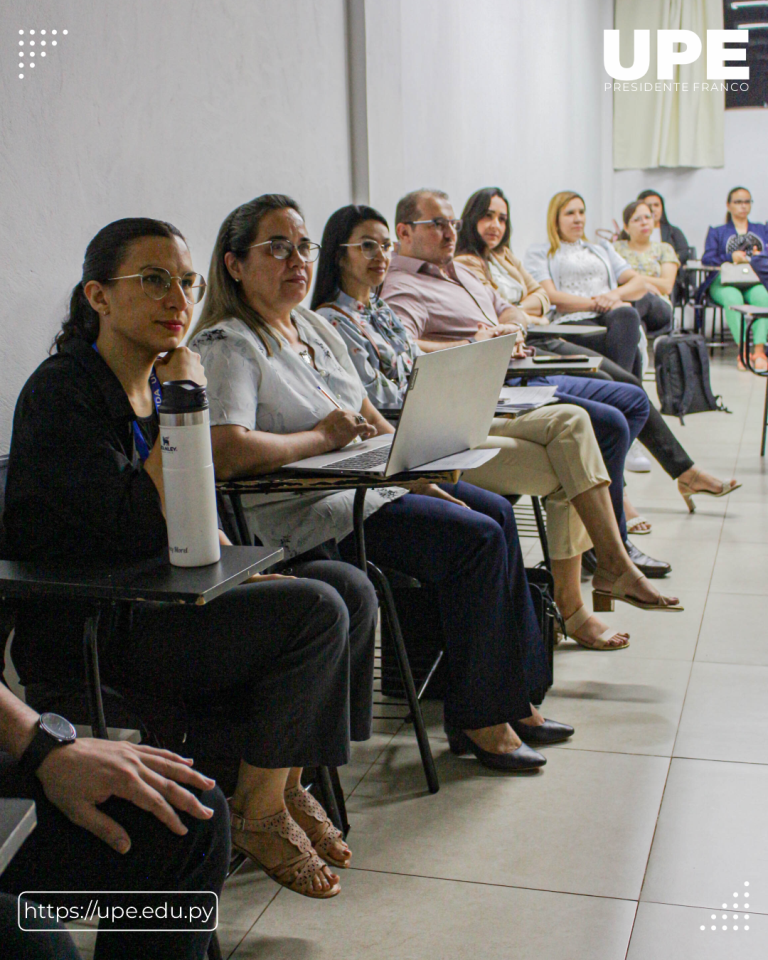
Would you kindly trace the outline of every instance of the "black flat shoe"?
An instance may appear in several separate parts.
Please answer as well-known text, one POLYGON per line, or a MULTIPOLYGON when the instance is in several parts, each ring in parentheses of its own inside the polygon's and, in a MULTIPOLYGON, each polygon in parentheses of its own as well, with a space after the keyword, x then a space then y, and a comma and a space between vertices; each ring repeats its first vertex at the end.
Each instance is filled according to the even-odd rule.
POLYGON ((515 720, 510 724, 518 736, 525 741, 536 746, 552 744, 569 739, 575 732, 572 726, 551 720, 545 719, 543 724, 536 726, 531 726, 515 720))
POLYGON ((452 753, 460 756, 471 752, 486 768, 511 772, 533 772, 540 767, 546 764, 546 758, 523 743, 518 749, 511 753, 501 754, 492 753, 484 750, 477 745, 463 732, 448 734, 450 748, 452 753))
POLYGON ((664 561, 654 559, 644 553, 628 539, 624 544, 630 559, 642 574, 649 579, 661 578, 667 575, 672 569, 670 564, 664 561))

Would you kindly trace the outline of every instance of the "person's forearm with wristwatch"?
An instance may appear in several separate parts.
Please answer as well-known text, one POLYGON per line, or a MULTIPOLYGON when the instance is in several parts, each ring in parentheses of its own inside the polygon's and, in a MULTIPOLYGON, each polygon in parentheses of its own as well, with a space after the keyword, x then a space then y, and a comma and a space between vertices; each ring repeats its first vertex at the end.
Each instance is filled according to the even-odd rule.
POLYGON ((26 776, 39 778, 48 800, 76 824, 93 833, 120 853, 130 850, 130 839, 124 828, 97 807, 111 796, 119 796, 145 809, 151 809, 154 815, 176 834, 183 835, 189 831, 178 816, 174 807, 200 819, 207 819, 214 813, 180 784, 203 790, 213 789, 214 781, 191 769, 192 761, 165 750, 129 743, 77 737, 74 726, 64 718, 52 713, 39 715, 0 683, 0 747, 18 761, 20 771, 26 776))

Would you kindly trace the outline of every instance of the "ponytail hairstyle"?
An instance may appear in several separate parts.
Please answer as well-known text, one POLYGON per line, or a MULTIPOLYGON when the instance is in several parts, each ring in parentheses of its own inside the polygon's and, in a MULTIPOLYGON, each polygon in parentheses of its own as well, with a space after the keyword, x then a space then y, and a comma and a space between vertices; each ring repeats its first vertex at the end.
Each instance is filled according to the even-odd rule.
POLYGON ((270 212, 291 208, 303 218, 303 214, 297 202, 288 196, 279 194, 264 194, 238 207, 227 216, 221 225, 211 258, 205 301, 201 314, 190 338, 224 320, 234 318, 242 320, 256 335, 264 346, 268 356, 273 356, 273 346, 280 345, 269 324, 246 301, 241 293, 241 288, 226 266, 225 255, 230 252, 241 262, 247 258, 257 235, 261 221, 270 212))
POLYGON ((548 255, 553 256, 560 246, 562 239, 560 235, 558 225, 559 215, 563 208, 574 199, 579 199, 585 204, 583 197, 579 194, 573 191, 563 191, 554 195, 550 201, 547 213, 547 233, 550 244, 548 255))
POLYGON ((371 221, 380 223, 389 229, 386 218, 374 208, 364 205, 348 205, 334 212, 327 221, 322 237, 320 254, 315 275, 315 285, 310 309, 315 310, 321 305, 335 301, 341 289, 341 280, 340 259, 345 252, 340 246, 348 242, 354 230, 360 223, 371 221))
POLYGON ((486 244, 477 231, 477 224, 486 214, 490 208, 491 200, 496 197, 500 198, 505 204, 507 208, 507 217, 506 228, 497 248, 508 248, 512 230, 511 225, 510 205, 502 190, 498 187, 487 187, 479 190, 472 194, 467 201, 461 216, 462 225, 457 239, 456 254, 474 254, 480 256, 484 261, 491 251, 486 251, 486 244))
POLYGON ((125 218, 113 222, 101 229, 88 244, 83 264, 81 280, 74 288, 71 295, 68 315, 53 342, 50 352, 59 352, 64 344, 73 339, 80 339, 89 344, 95 343, 99 334, 99 315, 90 304, 84 292, 85 285, 92 280, 106 286, 118 273, 132 243, 146 237, 172 238, 176 237, 187 243, 179 229, 167 222, 148 218, 125 218))
MULTIPOLYGON (((742 186, 736 186, 729 191, 727 198, 727 203, 730 203, 734 194, 739 191, 742 190, 750 194, 750 200, 751 198, 751 192, 746 188, 742 186)), ((732 215, 729 209, 726 214, 725 223, 732 223, 732 215)))
POLYGON ((619 235, 618 239, 623 240, 628 240, 630 239, 627 228, 629 222, 639 206, 648 206, 644 199, 642 200, 638 199, 629 203, 624 209, 622 213, 622 220, 624 228, 619 235))

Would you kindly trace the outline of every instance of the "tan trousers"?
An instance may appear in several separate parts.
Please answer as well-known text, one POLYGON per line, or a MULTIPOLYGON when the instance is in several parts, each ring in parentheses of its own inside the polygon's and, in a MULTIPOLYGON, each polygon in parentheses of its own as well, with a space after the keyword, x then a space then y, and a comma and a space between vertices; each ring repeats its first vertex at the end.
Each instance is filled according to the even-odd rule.
POLYGON ((570 500, 596 486, 611 483, 588 414, 583 408, 572 405, 559 404, 545 406, 514 419, 494 418, 489 439, 480 447, 499 448, 499 453, 482 467, 467 471, 462 476, 463 480, 502 495, 523 494, 546 497, 548 538, 551 557, 555 559, 567 559, 588 550, 592 544, 582 523, 570 500))

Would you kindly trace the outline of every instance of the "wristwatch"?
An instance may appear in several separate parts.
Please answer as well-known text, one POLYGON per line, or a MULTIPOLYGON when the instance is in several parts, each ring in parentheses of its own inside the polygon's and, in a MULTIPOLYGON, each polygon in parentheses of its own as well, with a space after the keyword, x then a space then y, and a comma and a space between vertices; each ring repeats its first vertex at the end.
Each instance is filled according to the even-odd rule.
POLYGON ((23 774, 30 776, 34 775, 49 753, 54 749, 74 742, 77 738, 75 727, 66 719, 54 713, 46 712, 39 717, 38 728, 34 738, 20 758, 18 768, 23 774))

